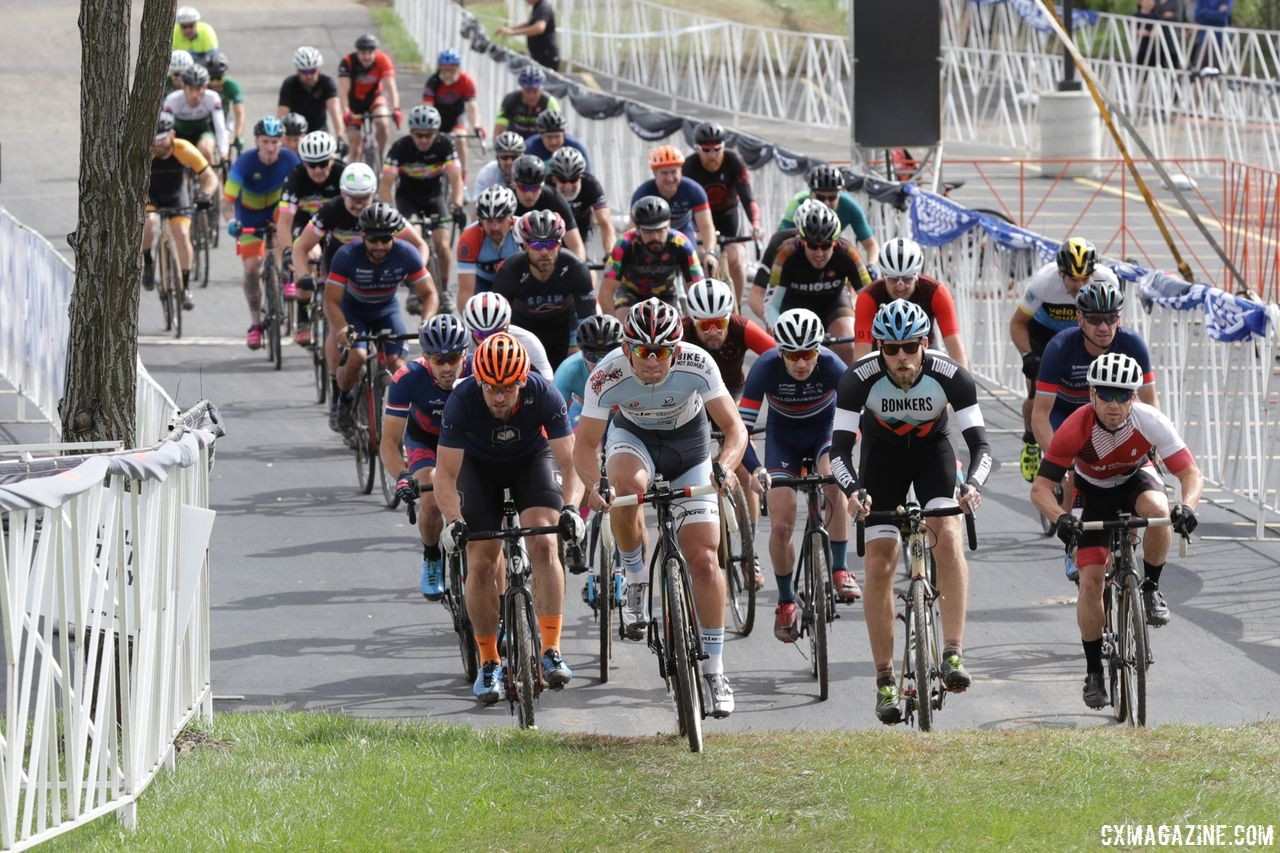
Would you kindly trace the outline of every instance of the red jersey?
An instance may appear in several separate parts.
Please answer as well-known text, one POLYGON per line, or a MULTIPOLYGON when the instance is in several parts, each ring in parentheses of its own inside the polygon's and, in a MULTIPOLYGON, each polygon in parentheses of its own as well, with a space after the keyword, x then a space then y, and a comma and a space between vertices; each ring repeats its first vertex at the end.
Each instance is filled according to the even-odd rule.
POLYGON ((1170 420, 1155 407, 1135 400, 1128 419, 1113 433, 1098 423, 1092 404, 1083 406, 1070 415, 1057 430, 1044 459, 1064 469, 1073 468, 1079 476, 1096 487, 1112 488, 1120 485, 1144 467, 1151 466, 1147 453, 1154 447, 1170 472, 1176 474, 1193 464, 1194 459, 1170 420))
POLYGON ((448 132, 461 126, 460 120, 462 116, 467 102, 475 100, 477 96, 477 90, 473 80, 466 72, 459 72, 458 78, 453 84, 445 84, 438 73, 434 74, 427 80, 423 90, 422 99, 424 104, 436 107, 442 118, 442 130, 448 132))
POLYGON ((743 363, 747 349, 761 356, 776 346, 775 340, 763 329, 751 321, 737 314, 732 314, 725 341, 719 349, 712 350, 699 340, 694 329, 694 319, 682 318, 683 340, 697 345, 705 349, 719 368, 725 386, 735 397, 744 385, 743 363))
POLYGON ((382 80, 396 77, 394 65, 388 55, 378 49, 371 66, 360 65, 358 54, 352 53, 343 57, 338 67, 338 77, 351 79, 351 86, 349 97, 353 112, 364 112, 382 92, 382 80), (357 109, 358 105, 364 109, 357 109))
MULTIPOLYGON (((948 289, 940 282, 930 277, 920 275, 909 301, 920 306, 930 318, 933 331, 938 333, 944 338, 960 334, 954 301, 948 289)), ((881 277, 859 292, 855 305, 855 342, 873 344, 872 329, 873 321, 879 307, 891 301, 886 281, 881 277)))

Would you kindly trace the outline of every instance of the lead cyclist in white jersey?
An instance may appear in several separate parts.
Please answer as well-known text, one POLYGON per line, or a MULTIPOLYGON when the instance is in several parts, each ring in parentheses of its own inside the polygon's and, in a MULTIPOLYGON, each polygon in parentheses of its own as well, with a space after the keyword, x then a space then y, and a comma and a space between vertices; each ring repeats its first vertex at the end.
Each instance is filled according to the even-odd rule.
MULTIPOLYGON (((618 413, 609 425, 605 453, 608 493, 590 490, 589 498, 593 510, 609 508, 614 490, 626 495, 644 492, 658 473, 675 488, 711 484, 726 493, 747 445, 747 434, 715 362, 704 349, 683 341, 679 312, 654 297, 632 306, 623 325, 623 345, 603 358, 588 377, 574 448, 575 469, 586 484, 598 482, 600 445, 611 409, 618 413), (718 458, 714 460, 707 415, 725 435, 718 458)), ((712 701, 711 716, 724 719, 734 710, 733 692, 723 670, 725 587, 717 559, 720 532, 718 501, 711 496, 675 500, 684 512, 678 542, 690 572, 702 644, 707 656, 701 667, 712 701)), ((609 517, 628 583, 622 614, 626 637, 635 640, 644 638, 649 578, 644 553, 645 526, 641 506, 612 508, 609 517)))
POLYGON ((511 323, 512 311, 508 300, 502 295, 494 292, 487 291, 471 297, 465 304, 462 317, 464 325, 470 333, 472 340, 467 352, 473 353, 480 342, 489 336, 498 332, 506 332, 520 342, 527 352, 533 370, 551 382, 554 378, 554 372, 543 344, 533 333, 511 323))

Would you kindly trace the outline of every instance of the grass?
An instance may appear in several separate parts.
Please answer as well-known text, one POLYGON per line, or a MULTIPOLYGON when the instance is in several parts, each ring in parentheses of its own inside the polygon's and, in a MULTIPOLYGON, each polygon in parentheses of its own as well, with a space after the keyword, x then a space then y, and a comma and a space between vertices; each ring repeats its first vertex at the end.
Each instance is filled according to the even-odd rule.
POLYGON ((357 719, 334 715, 273 712, 218 714, 211 732, 195 735, 173 774, 161 774, 140 801, 137 832, 130 834, 112 819, 101 820, 51 842, 58 850, 267 849, 527 849, 552 843, 555 850, 649 846, 685 849, 1068 849, 1097 846, 1103 823, 1274 823, 1280 807, 1275 775, 1280 758, 1280 722, 1233 728, 1168 726, 1140 732, 1111 727, 1083 730, 954 731, 927 735, 905 730, 828 733, 795 732, 708 736, 706 754, 692 755, 676 737, 623 739, 357 719))
POLYGON ((369 4, 369 13, 379 28, 381 47, 392 56, 398 67, 419 70, 423 69, 423 58, 416 43, 405 27, 403 22, 389 2, 375 2, 369 4))

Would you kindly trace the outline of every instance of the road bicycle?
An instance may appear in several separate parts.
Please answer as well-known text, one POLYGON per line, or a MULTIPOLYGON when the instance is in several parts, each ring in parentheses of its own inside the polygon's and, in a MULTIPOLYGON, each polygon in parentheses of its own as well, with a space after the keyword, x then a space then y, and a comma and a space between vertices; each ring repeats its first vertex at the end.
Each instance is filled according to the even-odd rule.
POLYGON ((673 502, 679 498, 709 495, 718 491, 711 485, 674 488, 661 476, 657 476, 645 493, 616 497, 611 507, 653 505, 657 515, 658 541, 650 562, 651 576, 657 581, 649 586, 647 645, 657 656, 660 674, 675 702, 679 734, 686 737, 692 752, 701 752, 703 748, 702 720, 706 715, 699 674, 699 662, 707 657, 702 648, 688 567, 680 551, 676 533, 673 502), (661 590, 663 619, 660 627, 652 616, 654 588, 661 590))
POLYGON ((182 279, 178 261, 176 239, 170 222, 173 217, 190 217, 191 208, 159 208, 149 214, 158 218, 158 228, 152 229, 156 236, 154 253, 157 290, 165 323, 165 332, 172 331, 175 338, 181 338, 183 323, 182 292, 182 279))
MULTIPOLYGON (((440 301, 439 312, 449 314, 453 306, 449 300, 448 282, 443 281, 439 257, 431 236, 436 228, 451 227, 449 242, 451 247, 456 245, 460 229, 451 214, 429 213, 425 211, 416 211, 408 217, 409 223, 416 227, 423 240, 427 243, 429 251, 427 266, 428 272, 435 287, 440 301)), ((421 304, 405 306, 409 313, 421 315, 422 311, 421 304)), ((417 299, 415 291, 409 301, 416 303, 417 299)))
MULTIPOLYGON (((459 651, 462 661, 464 677, 469 684, 475 682, 479 669, 479 655, 472 626, 467 613, 465 591, 466 565, 462 548, 443 554, 445 573, 445 591, 441 600, 450 614, 450 623, 457 637, 459 651)), ((408 501, 405 506, 410 528, 417 529, 416 501, 408 501)), ((419 485, 420 493, 433 491, 433 484, 419 485)))
MULTIPOLYGON (((211 247, 215 245, 216 235, 220 232, 219 219, 214 219, 214 208, 215 200, 211 198, 205 207, 198 203, 194 206, 191 222, 190 233, 193 251, 190 279, 190 287, 198 285, 203 288, 208 287, 210 272, 210 257, 211 247)), ((188 170, 186 179, 190 198, 200 199, 199 183, 194 174, 188 170)))
MULTIPOLYGON (((368 165, 373 170, 375 175, 381 175, 383 154, 377 140, 374 112, 368 111, 361 115, 361 161, 368 165)), ((391 113, 384 110, 377 117, 390 117, 391 113)))
MULTIPOLYGON (((911 501, 892 510, 874 510, 856 524, 856 549, 859 556, 865 556, 864 533, 866 524, 891 524, 897 527, 904 543, 903 556, 909 579, 907 591, 896 593, 905 606, 899 616, 905 627, 903 661, 899 676, 899 692, 906 702, 905 720, 910 724, 916 721, 921 731, 933 730, 934 714, 942 709, 948 691, 943 680, 942 653, 937 604, 940 594, 936 587, 936 572, 930 559, 929 531, 924 519, 965 514, 969 550, 976 550, 977 540, 974 517, 959 506, 925 509, 911 501)), ((861 491, 860 500, 866 500, 866 491, 861 491)))
POLYGON ((349 335, 350 343, 369 343, 369 351, 353 395, 353 426, 347 437, 348 443, 355 453, 358 488, 362 494, 371 494, 375 479, 380 479, 383 500, 387 508, 394 508, 399 501, 395 493, 394 475, 388 476, 380 458, 381 424, 386 390, 392 379, 383 345, 393 342, 417 340, 417 333, 399 333, 389 330, 381 330, 373 333, 349 335))
POLYGON ((259 228, 243 227, 242 234, 261 236, 265 243, 265 253, 260 273, 262 291, 260 324, 266 339, 267 356, 276 370, 281 370, 283 362, 282 334, 286 333, 290 324, 290 313, 285 311, 281 291, 281 270, 275 255, 275 226, 269 223, 259 228))

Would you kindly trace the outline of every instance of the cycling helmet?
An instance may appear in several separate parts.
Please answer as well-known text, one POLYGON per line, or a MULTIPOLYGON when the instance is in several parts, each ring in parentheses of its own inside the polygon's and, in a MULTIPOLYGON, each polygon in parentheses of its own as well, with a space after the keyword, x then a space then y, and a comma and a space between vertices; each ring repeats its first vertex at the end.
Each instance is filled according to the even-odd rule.
POLYGON ((378 39, 373 34, 363 34, 356 39, 354 44, 356 51, 367 51, 376 50, 379 45, 378 39))
POLYGON ((919 305, 904 299, 896 299, 881 306, 875 315, 872 326, 872 335, 875 340, 884 341, 906 341, 919 339, 929 334, 931 324, 927 315, 919 305))
POLYGON ((304 163, 313 164, 325 163, 332 159, 337 149, 336 139, 325 131, 315 131, 306 135, 299 144, 298 151, 299 157, 304 163))
POLYGON ((516 184, 539 185, 544 183, 547 172, 546 165, 542 159, 534 155, 525 155, 516 159, 512 168, 512 179, 516 184))
POLYGON ((1065 275, 1076 278, 1084 278, 1093 274, 1097 260, 1097 253, 1093 244, 1083 238, 1071 237, 1059 246, 1056 258, 1058 270, 1065 275))
POLYGON ((1076 297, 1076 308, 1083 313, 1103 313, 1118 312, 1124 308, 1124 297, 1120 288, 1109 282, 1100 282, 1094 281, 1081 288, 1076 297))
POLYGON ((210 53, 205 62, 205 66, 209 73, 211 78, 221 78, 225 76, 229 68, 229 62, 224 52, 220 50, 215 50, 210 53))
POLYGON ((806 178, 810 191, 838 191, 844 188, 844 178, 840 170, 829 164, 821 163, 810 168, 806 178))
POLYGON ((317 69, 322 65, 323 59, 321 52, 317 48, 310 46, 300 46, 295 51, 293 55, 293 63, 298 70, 313 70, 317 69))
POLYGON ((494 150, 496 154, 524 154, 525 139, 519 134, 513 131, 506 131, 496 137, 493 143, 494 150))
POLYGON ((491 219, 504 219, 513 215, 518 207, 518 201, 513 191, 508 187, 499 184, 490 186, 481 192, 476 201, 476 208, 477 218, 482 220, 491 219))
POLYGON ((434 106, 420 104, 412 108, 409 114, 409 130, 414 131, 439 131, 442 125, 442 119, 439 112, 434 106))
POLYGON ((518 76, 518 84, 520 88, 539 88, 545 83, 546 75, 542 68, 537 65, 531 64, 525 66, 520 72, 518 76))
POLYGON ((400 231, 404 226, 403 218, 396 208, 384 202, 373 202, 361 212, 359 219, 359 226, 361 231, 365 236, 392 235, 400 231))
POLYGON ((183 6, 176 9, 176 22, 180 25, 186 25, 198 23, 201 19, 201 15, 195 7, 187 6, 183 6))
POLYGON ((1140 388, 1143 382, 1142 370, 1138 362, 1130 356, 1119 353, 1104 353, 1090 364, 1087 375, 1087 380, 1090 387, 1106 387, 1121 388, 1134 391, 1140 388))
POLYGON ((304 136, 308 131, 308 123, 306 118, 300 114, 295 112, 289 112, 281 119, 284 129, 285 136, 304 136))
POLYGON ((908 238, 899 237, 888 240, 880 250, 878 257, 880 267, 884 276, 901 277, 918 276, 922 270, 924 260, 922 250, 918 243, 908 238))
POLYGON ((209 81, 210 77, 209 71, 203 66, 198 64, 192 64, 181 72, 181 80, 184 86, 198 87, 207 85, 209 81))
POLYGON ((185 69, 190 67, 194 64, 194 60, 191 54, 185 50, 172 50, 169 68, 169 75, 181 74, 185 69))
POLYGON ((534 210, 526 213, 518 220, 517 228, 519 239, 526 244, 536 240, 562 240, 565 233, 565 224, 560 214, 550 210, 534 210))
POLYGON ((642 345, 663 346, 678 344, 682 339, 682 325, 678 311, 673 306, 652 297, 635 305, 631 308, 623 325, 623 338, 629 343, 642 345))
POLYGON ((721 144, 725 142, 726 134, 723 126, 714 122, 704 122, 697 125, 694 131, 694 141, 696 145, 721 144))
POLYGON ((438 54, 438 66, 456 66, 461 64, 462 58, 461 54, 455 48, 445 48, 438 54))
POLYGON ((841 223, 835 211, 820 202, 815 202, 807 205, 802 205, 797 209, 794 220, 799 235, 803 240, 816 243, 833 242, 838 236, 841 230, 841 223))
POLYGON ((694 319, 717 319, 727 317, 734 311, 734 294, 729 285, 722 281, 712 278, 705 278, 690 286, 687 291, 687 301, 688 315, 694 319))
POLYGON ((586 166, 585 157, 576 149, 566 145, 553 152, 548 165, 552 175, 560 180, 567 181, 577 180, 584 174, 586 166))
POLYGON ((670 206, 666 200, 658 196, 644 196, 634 203, 631 210, 631 216, 637 227, 650 230, 655 230, 669 227, 671 216, 670 206))
POLYGON ((480 343, 472 360, 472 371, 478 381, 490 385, 508 385, 526 380, 530 371, 530 360, 527 352, 521 343, 514 337, 503 331, 488 337, 480 343))
POLYGON ((685 157, 674 145, 660 145, 651 150, 648 162, 652 171, 667 167, 683 167, 685 157))
POLYGON ((378 181, 371 167, 363 162, 350 163, 344 168, 339 180, 340 192, 344 195, 357 198, 371 197, 377 189, 378 181))
POLYGON ((797 352, 817 349, 822 343, 825 332, 822 322, 818 315, 808 309, 798 308, 785 311, 780 315, 773 328, 773 334, 777 342, 778 349, 783 352, 797 352))
POLYGON ((622 324, 615 316, 604 314, 590 316, 581 321, 578 327, 577 338, 577 344, 583 350, 602 353, 609 351, 621 344, 623 336, 622 324))
POLYGON ((547 109, 540 113, 535 120, 536 129, 541 133, 554 132, 561 132, 565 130, 567 126, 567 120, 564 114, 558 110, 547 109))
POLYGON ((161 111, 158 117, 156 125, 155 136, 160 137, 165 135, 174 130, 175 122, 173 114, 166 111, 161 111))
POLYGON ((505 330, 510 324, 512 313, 509 301, 501 294, 490 291, 474 295, 465 304, 462 317, 464 324, 471 333, 488 333, 505 330))
POLYGON ((443 313, 431 317, 422 324, 419 331, 419 340, 422 351, 427 354, 435 354, 460 353, 465 351, 469 341, 468 333, 465 327, 453 314, 443 313))
POLYGON ((254 126, 254 137, 263 136, 274 138, 279 138, 283 136, 284 132, 284 126, 280 119, 273 115, 267 115, 260 119, 254 126))

